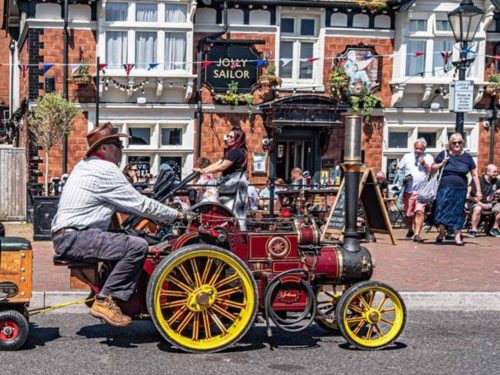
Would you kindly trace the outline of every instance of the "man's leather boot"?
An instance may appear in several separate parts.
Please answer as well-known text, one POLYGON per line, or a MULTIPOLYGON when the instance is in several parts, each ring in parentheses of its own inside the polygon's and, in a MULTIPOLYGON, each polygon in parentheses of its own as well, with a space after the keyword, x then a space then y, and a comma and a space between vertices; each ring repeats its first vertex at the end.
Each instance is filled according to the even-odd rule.
POLYGON ((90 314, 95 317, 104 320, 106 323, 116 327, 125 327, 131 324, 132 321, 131 318, 123 314, 121 310, 111 296, 107 296, 104 300, 100 299, 96 299, 93 304, 90 310, 90 314))

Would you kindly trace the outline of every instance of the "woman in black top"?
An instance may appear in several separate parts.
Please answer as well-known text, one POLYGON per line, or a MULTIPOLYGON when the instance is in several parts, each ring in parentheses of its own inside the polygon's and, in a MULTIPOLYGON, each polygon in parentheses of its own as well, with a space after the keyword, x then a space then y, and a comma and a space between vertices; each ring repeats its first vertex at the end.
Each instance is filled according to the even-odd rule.
POLYGON ((222 172, 219 188, 219 201, 234 212, 239 221, 241 231, 246 229, 246 216, 248 197, 248 182, 246 177, 248 154, 246 144, 246 135, 240 128, 233 128, 225 137, 226 146, 223 158, 205 168, 196 168, 193 170, 204 174, 211 173, 222 172))

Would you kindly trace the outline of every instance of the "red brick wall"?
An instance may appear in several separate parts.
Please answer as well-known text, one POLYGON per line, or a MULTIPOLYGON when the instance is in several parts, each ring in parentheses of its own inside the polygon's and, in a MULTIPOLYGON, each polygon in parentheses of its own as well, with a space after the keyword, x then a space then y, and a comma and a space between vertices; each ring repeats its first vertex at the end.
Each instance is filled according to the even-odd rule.
MULTIPOLYGON (((96 49, 96 36, 94 31, 88 30, 71 30, 68 46, 68 56, 69 64, 77 64, 81 62, 87 62, 91 64, 90 73, 91 77, 95 75, 96 49)), ((43 42, 43 48, 40 48, 40 54, 44 59, 43 63, 50 63, 63 64, 63 31, 60 29, 50 29, 46 28, 43 35, 40 36, 40 42, 43 42)), ((91 84, 82 86, 74 84, 71 78, 73 67, 69 65, 68 70, 69 85, 68 83, 68 96, 70 101, 77 102, 95 102, 95 86, 92 80, 91 84)), ((63 90, 63 65, 55 65, 47 72, 45 77, 55 77, 55 89, 62 94, 63 90)), ((40 74, 40 83, 44 82, 44 76, 40 74)), ((40 89, 40 95, 43 95, 44 91, 40 89)))
MULTIPOLYGON (((490 140, 490 129, 485 129, 481 122, 479 128, 479 135, 478 162, 478 170, 479 174, 484 174, 487 165, 489 160, 490 140)), ((496 128, 495 135, 494 158, 493 163, 500 167, 500 122, 499 120, 496 128)))
POLYGON ((384 117, 377 117, 373 116, 363 125, 362 144, 361 142, 362 149, 365 153, 364 157, 366 167, 375 168, 376 171, 381 170, 382 166, 383 129, 384 123, 384 117))

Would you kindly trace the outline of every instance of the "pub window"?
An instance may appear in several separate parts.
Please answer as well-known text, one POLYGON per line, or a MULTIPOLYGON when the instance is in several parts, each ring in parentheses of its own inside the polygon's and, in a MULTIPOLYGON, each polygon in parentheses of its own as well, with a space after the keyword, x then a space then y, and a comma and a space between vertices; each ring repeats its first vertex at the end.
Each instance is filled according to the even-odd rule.
POLYGON ((157 4, 141 3, 136 3, 136 21, 139 22, 157 22, 158 16, 157 8, 157 4))
POLYGON ((160 159, 160 165, 164 164, 168 164, 173 170, 177 176, 177 177, 180 181, 182 178, 182 157, 170 156, 161 156, 160 159))
POLYGON ((130 155, 129 157, 128 155, 128 163, 130 163, 136 166, 138 171, 137 172, 137 177, 142 178, 146 176, 144 175, 151 173, 151 157, 147 156, 134 156, 130 155))
POLYGON ((418 32, 427 31, 427 20, 410 20, 410 24, 409 31, 412 32, 418 32))
POLYGON ((448 20, 436 20, 436 31, 452 31, 451 26, 451 25, 448 20))
POLYGON ((127 63, 127 50, 128 52, 127 41, 128 39, 126 31, 106 31, 106 63, 109 68, 122 68, 123 64, 127 63))
POLYGON ((162 128, 161 131, 161 145, 164 146, 178 145, 182 145, 182 129, 180 128, 162 128))
POLYGON ((157 47, 157 33, 153 32, 136 32, 136 43, 135 60, 135 64, 136 68, 141 69, 146 69, 152 61, 156 61, 157 47))
POLYGON ((129 130, 129 136, 131 137, 129 140, 129 144, 132 145, 150 145, 151 143, 151 130, 150 128, 138 127, 129 127, 128 132, 129 130))
POLYGON ((437 146, 437 133, 435 132, 418 132, 418 138, 423 138, 426 140, 427 144, 427 148, 436 148, 437 146))
POLYGON ((310 16, 304 17, 297 17, 287 16, 281 18, 280 23, 281 31, 279 73, 282 78, 294 81, 299 81, 303 80, 310 81, 314 79, 315 63, 306 60, 315 56, 318 36, 318 28, 319 24, 318 19, 310 16))
POLYGON ((124 3, 118 2, 108 2, 106 6, 105 16, 105 20, 110 22, 123 21, 121 22, 127 21, 128 9, 128 3, 122 2, 124 3))
POLYGON ((408 139, 409 135, 408 132, 389 132, 389 138, 388 147, 391 148, 408 148, 408 139))
POLYGON ((186 54, 187 32, 166 32, 165 35, 165 70, 175 70, 180 69, 184 70, 186 67, 185 62, 186 58, 186 54))
POLYGON ((425 52, 426 44, 425 40, 407 40, 406 67, 406 76, 414 76, 419 74, 423 75, 425 70, 424 68, 425 64, 425 55, 417 56, 413 55, 417 52, 425 52))
POLYGON ((166 4, 166 8, 165 21, 169 23, 183 23, 187 22, 187 7, 186 5, 178 4, 166 4))

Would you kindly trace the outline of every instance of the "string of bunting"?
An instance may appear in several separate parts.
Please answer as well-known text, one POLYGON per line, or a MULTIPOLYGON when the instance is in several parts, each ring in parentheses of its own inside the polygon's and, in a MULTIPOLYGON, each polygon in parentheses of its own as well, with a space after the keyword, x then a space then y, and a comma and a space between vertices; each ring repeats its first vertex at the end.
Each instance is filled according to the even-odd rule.
MULTIPOLYGON (((298 60, 302 62, 314 62, 320 60, 342 60, 346 58, 345 54, 332 57, 313 57, 296 59, 290 58, 271 59, 267 58, 251 60, 247 60, 247 62, 256 62, 257 67, 268 65, 271 62, 282 62, 282 66, 285 66, 294 60, 298 60)), ((217 61, 205 60, 203 61, 192 61, 194 62, 182 61, 172 62, 168 65, 177 66, 191 64, 201 64, 202 68, 206 68, 215 63, 217 61)), ((374 58, 387 58, 391 59, 399 55, 396 53, 391 53, 393 54, 377 55, 367 54, 361 58, 365 60, 370 60, 374 58)), ((440 54, 446 64, 449 62, 452 56, 452 51, 435 51, 431 54, 440 54)), ((42 72, 44 75, 54 66, 63 66, 66 64, 60 63, 47 63, 42 65, 42 72)), ((483 56, 494 59, 498 61, 500 56, 490 55, 480 55, 470 48, 466 48, 461 51, 468 54, 472 53, 477 56, 483 56)), ((121 64, 125 72, 128 77, 132 70, 136 68, 135 64, 121 64)), ((24 74, 29 67, 40 67, 39 63, 33 64, 17 64, 24 74)), ((76 64, 72 63, 67 65, 73 67, 73 75, 79 67, 90 66, 89 62, 76 64)), ((420 57, 428 54, 422 51, 417 51, 404 54, 407 56, 420 57)), ((147 71, 155 69, 159 66, 166 64, 153 62, 147 64, 147 71)), ((238 66, 239 59, 232 59, 230 66, 231 69, 236 69, 238 66)), ((105 73, 105 69, 109 67, 107 63, 99 63, 99 70, 105 73)), ((11 66, 14 64, 0 64, 0 66, 11 66)))

